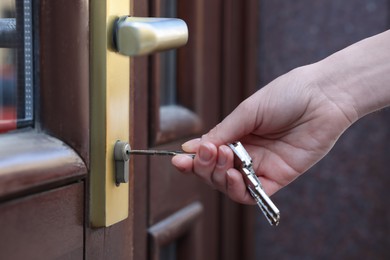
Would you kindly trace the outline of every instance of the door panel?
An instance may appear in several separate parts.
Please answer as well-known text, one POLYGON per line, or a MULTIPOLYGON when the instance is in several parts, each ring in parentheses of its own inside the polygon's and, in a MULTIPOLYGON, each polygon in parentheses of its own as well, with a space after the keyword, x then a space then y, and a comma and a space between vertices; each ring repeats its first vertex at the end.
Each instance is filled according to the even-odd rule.
MULTIPOLYGON (((167 64, 161 62, 162 56, 167 54, 159 54, 152 57, 152 80, 149 96, 153 97, 150 102, 152 108, 149 129, 150 141, 149 148, 178 150, 184 138, 199 136, 207 129, 218 122, 220 115, 220 108, 221 98, 218 94, 220 83, 218 64, 215 70, 210 66, 214 62, 218 63, 220 46, 219 21, 221 13, 218 8, 213 9, 214 13, 212 17, 205 15, 205 9, 216 7, 215 3, 209 3, 206 8, 203 1, 189 2, 177 1, 177 17, 187 21, 190 33, 188 45, 177 50, 175 60, 176 66, 172 66, 171 70, 166 69, 167 64), (162 89, 167 92, 170 88, 176 98, 168 104, 164 104, 162 89), (164 79, 164 73, 175 75, 174 80, 167 82, 176 86, 161 86, 167 83, 164 79), (206 16, 211 24, 217 24, 214 28, 202 23, 206 16), (203 47, 206 34, 212 36, 206 40, 209 44, 208 48, 203 47), (205 71, 209 72, 207 80, 204 76, 205 71), (212 58, 206 59, 209 54, 212 58), (211 64, 206 66, 206 62, 211 64)), ((148 245, 153 249, 160 248, 153 251, 152 259, 157 259, 161 256, 158 252, 167 254, 170 246, 171 254, 188 259, 216 259, 218 255, 218 240, 219 194, 207 187, 193 176, 185 176, 173 169, 169 158, 157 158, 151 157, 148 162, 149 166, 149 222, 150 230, 154 230, 156 226, 169 230, 169 220, 192 205, 198 205, 202 209, 187 230, 183 230, 179 236, 169 238, 168 247, 156 247, 156 243, 148 245)), ((171 1, 152 1, 153 14, 159 16, 171 1)), ((151 232, 151 241, 156 242, 155 233, 151 232)))
POLYGON ((0 248, 2 259, 82 259, 84 250, 83 234, 84 212, 84 183, 77 183, 50 191, 7 202, 0 205, 0 221, 1 225, 0 248))
POLYGON ((203 237, 200 219, 204 213, 204 209, 201 203, 197 202, 194 202, 161 221, 155 224, 148 229, 148 231, 150 238, 150 259, 200 259, 202 252, 201 244, 203 237), (191 250, 191 254, 187 253, 191 250))
MULTIPOLYGON (((185 140, 199 136, 217 123, 227 113, 255 88, 255 66, 251 67, 252 61, 247 57, 254 56, 253 32, 256 26, 245 27, 249 21, 254 22, 256 16, 253 11, 256 2, 237 4, 233 1, 194 1, 190 2, 178 1, 176 9, 178 17, 185 20, 189 28, 189 43, 176 51, 176 69, 173 74, 165 67, 167 63, 161 62, 161 55, 154 55, 149 58, 135 58, 133 65, 137 79, 133 77, 134 101, 133 113, 135 120, 132 148, 170 149, 177 150, 185 140), (163 72, 175 76, 173 109, 167 114, 162 110, 166 109, 161 86, 165 82, 163 72), (222 22, 229 17, 233 19, 230 23, 236 25, 229 28, 222 26, 222 22), (180 114, 181 107, 185 108, 190 112, 180 114), (238 15, 234 15, 235 9, 240 10, 238 15), (247 10, 250 15, 245 16, 247 10), (224 75, 225 71, 231 75, 224 75)), ((247 214, 241 207, 227 200, 193 176, 185 176, 176 171, 172 166, 169 158, 133 156, 135 192, 135 224, 135 234, 140 240, 134 241, 136 250, 135 254, 137 259, 144 259, 148 256, 143 254, 142 250, 150 251, 149 258, 178 256, 184 253, 187 259, 234 259, 243 255, 249 259, 252 254, 249 251, 251 238, 243 239, 252 227, 247 214), (184 236, 174 236, 162 242, 158 239, 159 235, 154 232, 157 225, 160 230, 170 230, 169 223, 173 216, 185 210, 192 205, 199 205, 202 209, 193 224, 194 228, 187 232, 183 231, 184 236), (149 245, 144 229, 149 230, 149 245), (147 215, 147 223, 143 218, 147 215)), ((150 1, 143 3, 135 2, 134 11, 136 16, 158 16, 163 8, 163 1, 150 1)))
MULTIPOLYGON (((219 202, 218 193, 207 187, 193 176, 185 176, 172 169, 169 159, 165 158, 152 159, 149 160, 150 166, 150 202, 149 225, 153 226, 159 223, 164 223, 171 215, 183 210, 191 204, 195 203, 199 204, 202 209, 197 221, 200 229, 197 237, 192 246, 199 249, 196 259, 204 259, 209 257, 212 259, 217 256, 218 242, 218 208, 219 202)), ((164 149, 175 149, 180 143, 175 143, 169 146, 158 147, 164 149)), ((187 253, 189 258, 189 251, 187 253)), ((190 256, 195 257, 195 255, 190 256)))

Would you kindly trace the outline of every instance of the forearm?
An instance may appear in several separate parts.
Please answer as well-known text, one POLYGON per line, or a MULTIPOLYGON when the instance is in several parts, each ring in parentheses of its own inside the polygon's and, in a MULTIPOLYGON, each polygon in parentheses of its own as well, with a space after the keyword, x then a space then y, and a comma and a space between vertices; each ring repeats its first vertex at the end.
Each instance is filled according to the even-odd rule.
POLYGON ((359 42, 344 49, 315 64, 311 67, 316 75, 316 84, 323 90, 325 94, 342 108, 351 120, 353 122, 367 114, 390 105, 390 31, 387 31, 359 42))

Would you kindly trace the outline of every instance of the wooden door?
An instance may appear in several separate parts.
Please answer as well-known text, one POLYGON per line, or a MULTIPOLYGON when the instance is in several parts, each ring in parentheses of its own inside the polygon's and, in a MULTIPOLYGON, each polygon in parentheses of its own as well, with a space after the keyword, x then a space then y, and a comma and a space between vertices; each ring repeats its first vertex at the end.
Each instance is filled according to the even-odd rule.
MULTIPOLYGON (((91 29, 94 25, 90 17, 92 1, 84 0, 8 0, 20 8, 27 3, 31 3, 33 57, 34 114, 29 120, 16 120, 26 112, 15 105, 11 106, 12 113, 7 112, 7 118, 14 120, 8 124, 1 124, 0 149, 0 253, 0 259, 212 259, 248 259, 251 254, 250 216, 247 209, 230 202, 192 176, 183 176, 174 170, 168 158, 132 157, 130 170, 129 213, 127 218, 108 227, 93 227, 90 223, 91 156, 91 113, 91 91, 93 87, 91 77, 91 29)), ((130 125, 129 140, 133 148, 179 149, 181 143, 189 138, 200 136, 217 122, 255 88, 256 1, 176 1, 144 1, 134 1, 132 16, 166 16, 167 7, 176 6, 177 16, 185 20, 189 27, 190 40, 187 45, 173 54, 161 54, 131 59, 130 83, 130 125), (160 97, 174 88, 174 100, 160 97), (162 82, 174 83, 176 87, 172 88, 162 82)), ((21 59, 16 66, 24 66, 19 74, 18 91, 28 101, 25 88, 19 86, 26 83, 25 59, 21 59)), ((21 48, 23 37, 18 36, 7 48, 21 48)), ((4 36, 0 19, 0 45, 4 36)), ((1 115, 5 114, 5 106, 0 103, 1 115)))
MULTIPOLYGON (((134 59, 133 66, 134 76, 132 81, 133 91, 133 134, 131 140, 133 149, 168 149, 177 150, 185 140, 200 136, 217 123, 245 97, 255 90, 256 14, 256 1, 241 3, 234 1, 191 1, 153 0, 151 1, 135 1, 133 13, 137 16, 175 16, 185 20, 189 28, 189 41, 186 46, 174 51, 134 59)), ((182 175, 171 166, 170 158, 134 156, 133 161, 135 191, 134 196, 134 233, 137 238, 134 242, 135 259, 237 259, 242 258, 251 259, 251 211, 228 200, 194 177, 182 175)))
MULTIPOLYGON (((0 22, 8 21, 8 27, 1 27, 1 50, 13 53, 15 58, 12 66, 7 67, 14 72, 9 74, 14 82, 11 86, 13 95, 7 97, 16 101, 11 105, 13 112, 12 123, 3 128, 3 132, 0 136, 0 259, 83 259, 85 252, 85 220, 86 180, 88 173, 89 136, 88 59, 88 14, 87 1, 37 1, 5 0, 0 3, 2 13, 0 22)), ((4 127, 4 117, 0 123, 4 127)), ((3 69, 0 78, 4 79, 3 69)), ((0 109, 4 111, 1 104, 0 109)))

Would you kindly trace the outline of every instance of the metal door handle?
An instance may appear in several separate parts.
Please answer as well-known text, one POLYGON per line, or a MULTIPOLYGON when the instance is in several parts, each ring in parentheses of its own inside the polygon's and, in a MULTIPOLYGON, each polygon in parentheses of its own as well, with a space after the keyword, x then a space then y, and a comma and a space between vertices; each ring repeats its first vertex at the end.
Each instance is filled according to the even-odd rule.
POLYGON ((148 18, 124 16, 118 19, 114 24, 113 35, 113 44, 115 49, 120 53, 127 56, 135 56, 151 54, 156 52, 180 47, 186 44, 188 40, 188 29, 186 24, 183 20, 175 18, 148 18))

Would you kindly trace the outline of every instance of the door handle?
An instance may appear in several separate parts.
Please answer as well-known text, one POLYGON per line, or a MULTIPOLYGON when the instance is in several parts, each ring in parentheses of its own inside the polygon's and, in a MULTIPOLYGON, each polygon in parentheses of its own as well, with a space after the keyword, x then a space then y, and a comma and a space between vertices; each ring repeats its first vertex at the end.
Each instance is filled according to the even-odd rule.
POLYGON ((160 51, 172 49, 180 47, 186 44, 188 40, 188 29, 186 24, 183 20, 175 18, 135 17, 123 16, 118 18, 114 24, 113 33, 113 45, 115 50, 120 53, 127 56, 135 56, 151 54, 160 51))

